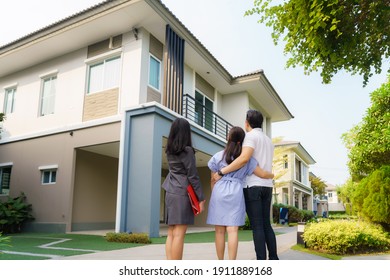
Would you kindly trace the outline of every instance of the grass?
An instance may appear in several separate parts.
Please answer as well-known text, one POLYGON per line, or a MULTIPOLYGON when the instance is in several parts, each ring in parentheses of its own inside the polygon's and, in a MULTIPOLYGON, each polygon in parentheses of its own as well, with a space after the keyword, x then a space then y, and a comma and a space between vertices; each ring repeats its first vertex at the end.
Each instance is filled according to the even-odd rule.
MULTIPOLYGON (((7 245, 2 247, 1 250, 7 251, 45 255, 70 256, 91 253, 82 251, 83 250, 108 251, 129 248, 139 246, 145 246, 142 244, 109 242, 102 236, 77 234, 53 234, 31 233, 24 233, 22 234, 17 234, 9 235, 10 239, 7 245), (48 248, 41 248, 40 246, 61 240, 62 239, 70 239, 66 241, 48 246, 48 248), (69 249, 69 250, 54 249, 57 247, 69 249)), ((187 243, 213 243, 215 238, 213 230, 208 232, 192 233, 186 234, 185 241, 187 243)), ((0 260, 39 260, 50 259, 50 256, 33 256, 3 253, 0 251, 0 260)), ((247 230, 239 231, 239 241, 252 241, 252 232, 247 230)), ((151 238, 152 244, 165 244, 166 237, 159 237, 157 238, 151 238)))
MULTIPOLYGON (((91 253, 81 251, 84 250, 108 251, 129 248, 139 246, 145 246, 144 244, 124 243, 109 242, 102 236, 78 234, 59 234, 25 233, 9 235, 10 239, 9 246, 4 246, 0 249, 0 260, 37 260, 50 259, 50 257, 34 256, 21 255, 2 253, 1 250, 7 251, 48 255, 69 256, 91 253), (40 248, 40 246, 61 240, 62 239, 71 239, 60 243, 49 246, 49 248, 40 248), (70 249, 70 250, 55 249, 52 247, 58 247, 70 249)), ((215 235, 214 231, 207 231, 209 232, 190 233, 186 234, 185 243, 213 243, 215 239, 215 235)), ((252 241, 252 230, 239 230, 239 241, 252 241)), ((152 244, 165 244, 166 240, 166 237, 160 237, 156 238, 151 238, 152 244)))
MULTIPOLYGON (((107 251, 142 246, 141 244, 119 243, 107 242, 104 237, 93 235, 69 234, 53 234, 31 233, 26 234, 19 234, 9 235, 10 239, 9 246, 3 246, 1 250, 6 251, 47 255, 69 256, 90 253, 81 250, 107 251), (69 240, 43 248, 39 247, 43 245, 61 240, 62 239, 69 239, 69 240), (51 249, 49 249, 55 247, 67 248, 69 250, 51 249)), ((0 253, 0 260, 34 259, 38 260, 43 259, 50 259, 50 257, 18 255, 14 254, 0 253)))

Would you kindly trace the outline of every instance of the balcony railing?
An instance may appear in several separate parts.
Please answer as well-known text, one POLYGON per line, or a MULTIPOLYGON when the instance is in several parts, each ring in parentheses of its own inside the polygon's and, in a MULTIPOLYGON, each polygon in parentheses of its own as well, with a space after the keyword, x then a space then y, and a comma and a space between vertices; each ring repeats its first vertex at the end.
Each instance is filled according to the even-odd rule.
POLYGON ((201 103, 197 101, 191 96, 187 94, 183 96, 183 109, 182 113, 183 117, 193 121, 199 125, 205 128, 215 134, 223 138, 223 139, 227 139, 228 131, 234 126, 216 114, 211 110, 207 108, 201 103))

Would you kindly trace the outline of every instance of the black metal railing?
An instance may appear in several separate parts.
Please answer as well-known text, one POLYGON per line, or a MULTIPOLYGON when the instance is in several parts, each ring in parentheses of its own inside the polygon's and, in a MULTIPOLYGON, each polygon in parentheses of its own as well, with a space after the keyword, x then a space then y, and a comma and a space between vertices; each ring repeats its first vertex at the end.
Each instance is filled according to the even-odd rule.
POLYGON ((228 131, 234 126, 225 120, 208 108, 207 108, 201 103, 196 100, 191 96, 186 94, 183 97, 182 115, 186 118, 193 121, 199 125, 205 128, 215 134, 223 138, 223 139, 227 139, 228 131))

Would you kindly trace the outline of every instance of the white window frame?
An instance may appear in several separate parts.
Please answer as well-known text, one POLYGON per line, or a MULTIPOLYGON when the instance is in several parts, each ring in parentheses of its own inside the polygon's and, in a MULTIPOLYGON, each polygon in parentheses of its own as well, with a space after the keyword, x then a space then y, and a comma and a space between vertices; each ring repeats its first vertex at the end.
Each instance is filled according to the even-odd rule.
POLYGON ((294 179, 304 185, 309 185, 309 175, 308 177, 309 171, 309 167, 300 157, 295 154, 294 167, 294 179), (299 171, 300 169, 299 175, 301 180, 298 179, 296 175, 297 172, 296 171, 298 167, 297 166, 296 161, 298 160, 299 162, 299 171))
POLYGON ((44 185, 52 185, 56 184, 57 180, 58 169, 58 165, 51 165, 47 166, 43 166, 39 167, 39 169, 41 173, 41 184, 44 185), (49 182, 44 182, 45 174, 45 173, 49 172, 49 182), (55 172, 55 179, 53 182, 53 172, 55 172))
POLYGON ((0 164, 0 196, 8 196, 9 194, 10 188, 10 184, 8 187, 8 191, 7 193, 3 193, 3 190, 1 189, 2 181, 2 177, 3 169, 6 168, 11 168, 11 173, 12 175, 12 171, 13 163, 11 162, 7 163, 4 163, 0 164))
POLYGON ((40 76, 41 80, 40 105, 39 103, 39 116, 45 116, 49 115, 54 114, 55 104, 56 90, 56 86, 58 78, 57 73, 59 71, 55 71, 48 74, 42 75, 40 76), (45 112, 43 111, 44 107, 45 98, 51 99, 52 105, 51 112, 45 112), (46 81, 50 81, 50 89, 49 93, 45 93, 45 86, 44 86, 46 81), (54 82, 54 86, 53 88, 53 84, 54 82))
POLYGON ((121 82, 122 64, 122 49, 120 48, 113 51, 87 59, 85 62, 87 66, 87 71, 85 91, 87 95, 97 93, 115 88, 119 88, 121 82), (116 86, 110 87, 105 87, 104 84, 105 79, 104 76, 106 72, 105 70, 107 61, 113 60, 115 59, 119 59, 118 83, 116 86), (92 91, 90 91, 91 68, 99 64, 103 64, 104 69, 103 70, 103 75, 100 89, 92 91))
POLYGON ((15 110, 15 97, 17 89, 17 86, 15 85, 13 86, 4 88, 5 92, 4 93, 4 106, 3 111, 5 115, 7 115, 12 114, 15 110), (10 107, 12 107, 10 109, 8 105, 9 101, 9 96, 11 92, 12 96, 11 105, 10 107))
POLYGON ((148 75, 148 86, 154 89, 159 92, 161 92, 161 73, 162 61, 152 54, 150 52, 149 56, 148 75), (156 60, 159 64, 158 82, 158 88, 157 88, 153 85, 150 83, 151 71, 150 72, 151 61, 152 59, 156 60))

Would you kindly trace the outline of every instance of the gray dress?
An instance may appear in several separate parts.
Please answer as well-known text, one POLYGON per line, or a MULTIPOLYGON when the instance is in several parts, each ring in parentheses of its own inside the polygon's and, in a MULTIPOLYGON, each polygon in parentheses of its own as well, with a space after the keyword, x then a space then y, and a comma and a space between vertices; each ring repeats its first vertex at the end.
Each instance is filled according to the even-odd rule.
POLYGON ((196 163, 194 151, 192 147, 186 147, 184 151, 177 155, 173 155, 167 154, 169 168, 169 172, 161 187, 166 190, 165 205, 165 221, 167 225, 185 224, 189 225, 194 224, 194 216, 188 196, 187 191, 187 187, 190 183, 192 185, 200 201, 205 200, 196 166, 196 163))

